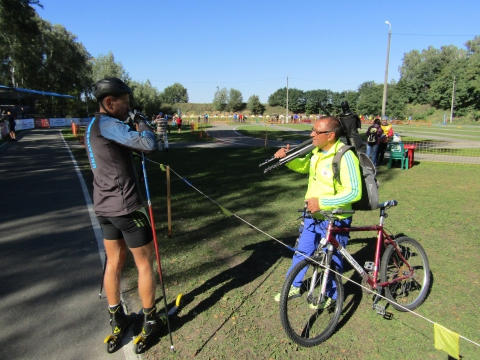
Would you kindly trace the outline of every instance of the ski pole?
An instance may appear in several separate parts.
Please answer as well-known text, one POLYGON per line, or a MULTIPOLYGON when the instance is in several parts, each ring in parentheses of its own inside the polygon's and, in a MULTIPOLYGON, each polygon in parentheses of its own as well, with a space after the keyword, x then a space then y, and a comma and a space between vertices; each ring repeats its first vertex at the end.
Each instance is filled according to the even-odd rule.
POLYGON ((105 253, 105 257, 103 267, 103 274, 101 280, 99 295, 100 300, 101 298, 103 289, 104 279, 106 268, 107 258, 106 251, 105 253))
POLYGON ((168 313, 168 308, 166 294, 162 274, 160 258, 154 221, 153 211, 149 191, 148 182, 145 161, 145 156, 142 152, 142 167, 145 186, 148 205, 151 224, 156 255, 157 265, 164 302, 166 320, 170 341, 171 344, 170 348, 173 353, 175 350, 172 337, 168 313))

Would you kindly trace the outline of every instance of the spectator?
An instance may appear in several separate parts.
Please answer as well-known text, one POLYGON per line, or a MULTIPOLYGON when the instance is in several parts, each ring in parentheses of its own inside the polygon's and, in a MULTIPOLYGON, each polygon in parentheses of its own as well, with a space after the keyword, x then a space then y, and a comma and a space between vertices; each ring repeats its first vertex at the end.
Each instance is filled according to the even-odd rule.
POLYGON ((179 116, 178 118, 177 116, 176 123, 178 131, 179 134, 181 132, 182 122, 182 118, 179 116))
POLYGON ((162 144, 164 144, 165 150, 167 153, 169 148, 167 131, 169 127, 168 124, 168 120, 160 115, 159 113, 155 119, 156 131, 157 129, 156 136, 158 148, 161 152, 163 147, 162 144))
POLYGON ((339 115, 339 119, 344 127, 346 134, 346 140, 348 145, 353 145, 358 152, 361 149, 363 145, 361 138, 358 132, 358 128, 361 128, 361 123, 360 118, 356 114, 352 112, 347 101, 342 101, 341 105, 343 113, 339 115))
POLYGON ((367 149, 366 154, 372 161, 375 166, 377 166, 377 158, 378 150, 380 139, 383 133, 380 120, 379 119, 375 119, 373 124, 368 128, 366 133, 367 137, 367 149))
POLYGON ((9 134, 12 141, 18 141, 16 140, 15 127, 16 125, 14 117, 12 116, 10 111, 8 111, 7 114, 7 118, 9 125, 9 134))
POLYGON ((377 162, 378 166, 382 165, 382 164, 384 160, 384 155, 387 147, 390 140, 393 136, 393 130, 392 125, 388 123, 386 118, 385 117, 382 121, 381 127, 383 131, 383 133, 380 139, 378 151, 378 157, 377 162))

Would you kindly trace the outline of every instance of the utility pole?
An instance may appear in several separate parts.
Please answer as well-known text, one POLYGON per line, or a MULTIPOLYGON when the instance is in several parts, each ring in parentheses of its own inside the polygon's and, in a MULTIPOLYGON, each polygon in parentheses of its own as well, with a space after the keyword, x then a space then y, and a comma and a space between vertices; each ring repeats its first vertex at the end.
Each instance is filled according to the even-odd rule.
POLYGON ((389 25, 388 40, 387 52, 386 59, 385 75, 384 80, 383 103, 382 101, 382 115, 381 113, 382 119, 385 115, 386 110, 387 90, 388 73, 389 59, 390 46, 391 32, 391 24, 387 21, 384 22, 388 25, 389 25))
POLYGON ((286 96, 286 115, 285 122, 288 123, 288 102, 289 98, 288 93, 288 75, 287 77, 286 96))
POLYGON ((453 121, 454 106, 455 96, 455 92, 456 78, 454 74, 453 84, 452 93, 451 111, 450 116, 450 123, 454 122, 453 121))

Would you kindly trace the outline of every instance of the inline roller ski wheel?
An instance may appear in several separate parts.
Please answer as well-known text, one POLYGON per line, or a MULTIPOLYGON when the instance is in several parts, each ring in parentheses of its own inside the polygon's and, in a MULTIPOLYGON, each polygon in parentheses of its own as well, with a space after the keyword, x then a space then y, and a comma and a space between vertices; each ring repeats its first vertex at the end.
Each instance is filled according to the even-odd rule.
POLYGON ((107 336, 104 340, 104 342, 106 345, 106 349, 108 353, 112 353, 116 350, 117 346, 125 332, 134 324, 137 318, 137 314, 136 313, 132 313, 127 315, 127 323, 123 329, 122 331, 117 334, 111 334, 107 336))
POLYGON ((109 353, 113 353, 115 350, 118 338, 118 337, 114 335, 110 335, 105 338, 104 343, 107 344, 107 352, 109 353))
POLYGON ((134 350, 136 354, 138 354, 142 353, 142 352, 146 346, 146 338, 140 335, 134 340, 134 350))

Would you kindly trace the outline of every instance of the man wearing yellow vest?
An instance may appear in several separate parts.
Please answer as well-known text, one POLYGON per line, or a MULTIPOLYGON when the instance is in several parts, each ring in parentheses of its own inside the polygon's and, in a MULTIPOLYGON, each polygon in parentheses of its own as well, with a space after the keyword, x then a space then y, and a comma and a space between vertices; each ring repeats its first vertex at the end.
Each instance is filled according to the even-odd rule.
MULTIPOLYGON (((346 210, 352 210, 352 203, 361 199, 362 193, 361 178, 358 157, 351 151, 347 151, 342 157, 340 163, 340 182, 334 179, 334 172, 332 166, 333 158, 337 152, 344 144, 338 140, 343 131, 340 120, 331 116, 325 116, 315 121, 310 135, 313 139, 312 144, 315 148, 303 158, 296 158, 285 165, 296 172, 309 174, 308 187, 305 197, 306 207, 313 217, 304 219, 304 223, 297 247, 299 252, 309 256, 313 255, 322 237, 325 237, 328 223, 318 211, 340 208, 346 210)), ((335 284, 327 284, 327 296, 324 302, 318 305, 310 304, 311 309, 324 309, 333 305, 337 296, 335 284)), ((289 293, 288 297, 296 297, 301 295, 300 288, 305 273, 299 273, 294 281, 289 293)), ((343 264, 341 254, 334 250, 332 259, 339 273, 343 273, 343 264)), ((340 220, 335 221, 335 225, 342 227, 350 227, 353 218, 339 215, 340 220)), ((338 233, 335 237, 343 247, 347 247, 348 233, 338 233)), ((292 260, 292 265, 286 274, 298 263, 305 258, 296 252, 292 260)), ((274 154, 275 158, 284 158, 289 148, 288 144, 286 148, 282 148, 274 154)), ((275 301, 280 301, 280 293, 275 296, 275 301)))

